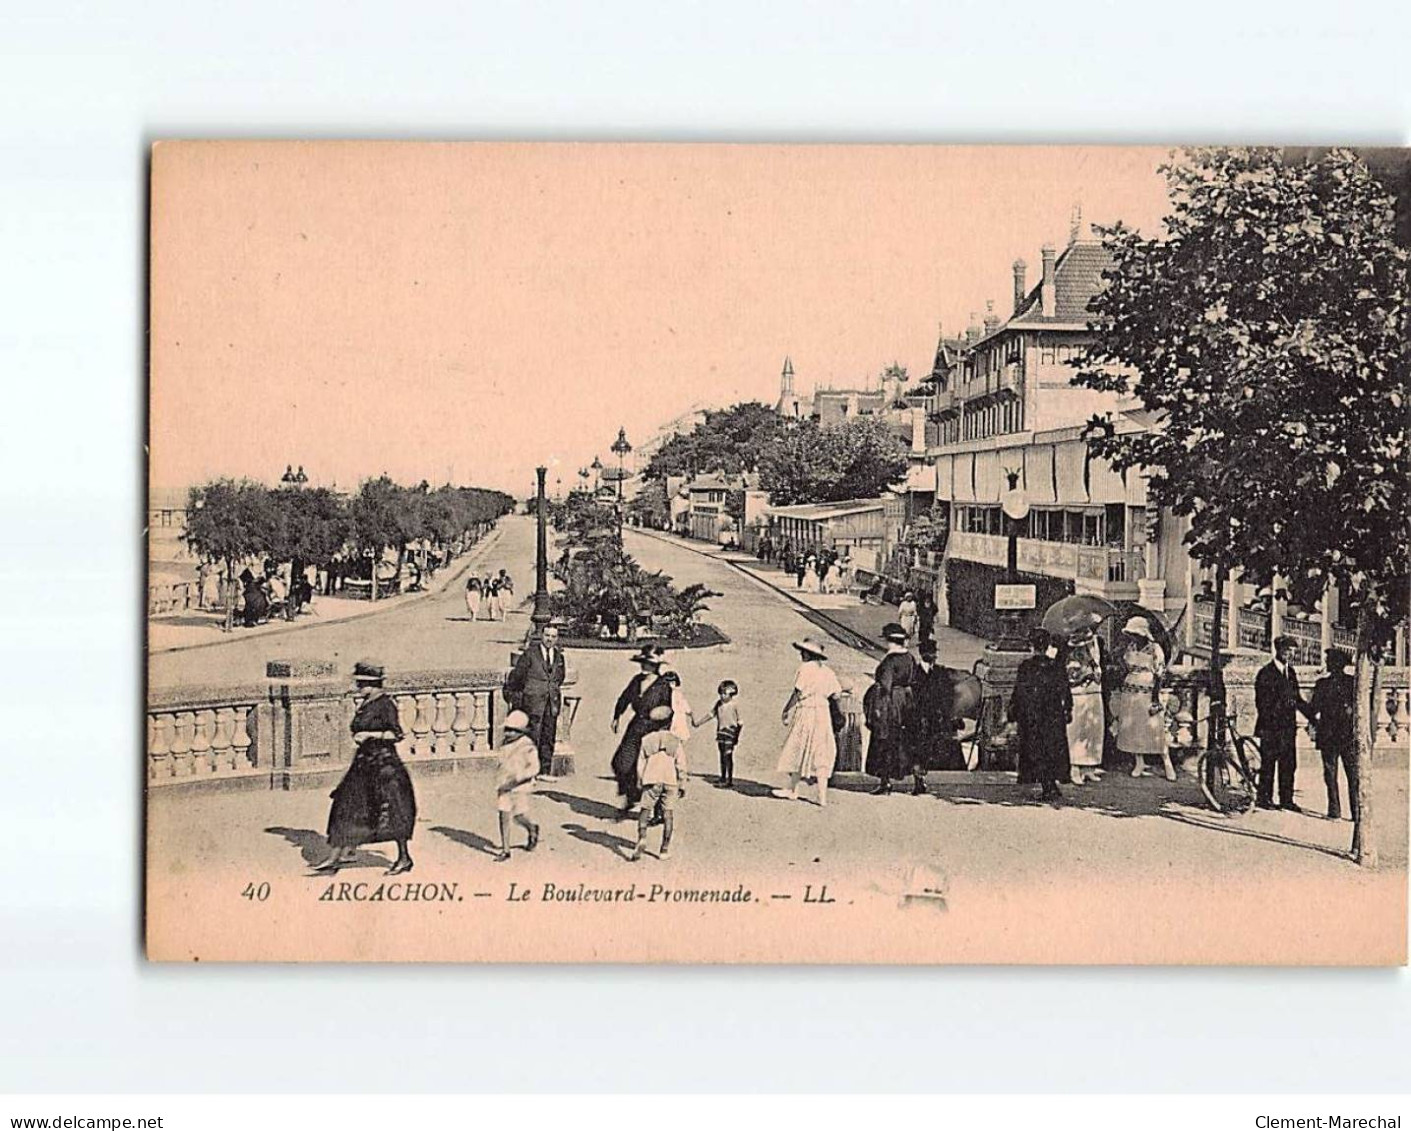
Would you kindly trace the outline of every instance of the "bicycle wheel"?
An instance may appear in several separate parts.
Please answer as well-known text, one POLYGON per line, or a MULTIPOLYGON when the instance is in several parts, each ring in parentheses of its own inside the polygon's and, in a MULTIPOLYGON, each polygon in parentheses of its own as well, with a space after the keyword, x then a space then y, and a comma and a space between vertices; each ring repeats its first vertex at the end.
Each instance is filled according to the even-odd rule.
POLYGON ((1253 807, 1255 796, 1253 790, 1245 788, 1248 780, 1226 756, 1220 754, 1214 755, 1213 766, 1210 751, 1203 751, 1198 759, 1196 769, 1202 792, 1207 801, 1216 811, 1231 815, 1239 815, 1249 812, 1253 807))
POLYGON ((1258 746, 1255 740, 1239 734, 1235 731, 1233 757, 1227 760, 1230 773, 1239 795, 1243 797, 1242 813, 1252 812, 1256 806, 1258 796, 1256 772, 1252 769, 1248 755, 1249 748, 1253 747, 1257 752, 1258 746))

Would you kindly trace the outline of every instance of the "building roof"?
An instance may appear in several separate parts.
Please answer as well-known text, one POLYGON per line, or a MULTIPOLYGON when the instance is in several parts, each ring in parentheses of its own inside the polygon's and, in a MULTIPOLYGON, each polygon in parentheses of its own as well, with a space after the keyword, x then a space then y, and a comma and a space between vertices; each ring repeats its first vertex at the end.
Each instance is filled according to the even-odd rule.
POLYGON ((1104 286, 1102 273, 1112 265, 1112 255, 1099 243, 1090 239, 1072 242, 1057 259, 1054 271, 1055 304, 1053 316, 1043 316, 1041 301, 1042 280, 1029 292, 1021 306, 1000 330, 1006 326, 1087 323, 1090 318, 1088 303, 1104 286))
POLYGON ((766 513, 783 517, 790 517, 809 520, 818 520, 883 509, 885 504, 882 498, 846 500, 836 502, 768 507, 766 513))
POLYGON ((729 490, 734 486, 724 475, 716 473, 700 476, 688 482, 684 487, 688 492, 706 490, 729 490))

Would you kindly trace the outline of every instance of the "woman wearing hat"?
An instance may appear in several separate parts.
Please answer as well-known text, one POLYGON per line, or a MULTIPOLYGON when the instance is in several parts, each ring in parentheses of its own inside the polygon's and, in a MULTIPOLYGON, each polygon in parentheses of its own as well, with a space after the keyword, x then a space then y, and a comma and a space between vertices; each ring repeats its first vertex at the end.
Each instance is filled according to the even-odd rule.
POLYGON ((909 642, 916 638, 919 616, 918 607, 914 593, 908 589, 904 594, 898 608, 898 622, 905 633, 906 641, 909 642))
POLYGON ((891 623, 883 627, 881 636, 888 643, 888 650, 876 669, 867 720, 871 732, 865 768, 867 773, 881 779, 873 794, 888 794, 892 792, 891 780, 905 778, 913 763, 910 749, 914 719, 914 686, 918 682, 919 668, 907 649, 908 634, 900 623, 891 623))
POLYGON ((792 692, 782 711, 781 720, 790 729, 777 765, 778 771, 789 774, 789 787, 772 790, 774 796, 791 800, 799 798, 798 785, 802 779, 816 778, 819 806, 827 805, 827 785, 836 761, 837 751, 830 702, 841 698, 842 688, 836 675, 826 664, 826 646, 811 636, 793 644, 801 656, 792 692))
POLYGON ((637 763, 643 737, 655 730, 669 728, 671 722, 651 718, 652 708, 663 706, 671 708, 673 686, 659 678, 664 654, 658 646, 648 645, 632 658, 643 670, 629 682, 618 700, 612 723, 613 732, 618 733, 621 717, 630 708, 633 712, 612 759, 612 769, 623 804, 623 814, 630 813, 640 800, 641 792, 637 777, 637 763))
POLYGON ((1176 776, 1170 757, 1165 713, 1161 695, 1161 681, 1165 671, 1166 658, 1145 617, 1133 616, 1122 626, 1123 640, 1118 649, 1122 668, 1122 681, 1112 697, 1117 750, 1134 758, 1132 777, 1146 776, 1145 758, 1157 756, 1161 758, 1166 779, 1175 782, 1176 776))
POLYGON ((346 773, 333 792, 327 832, 331 853, 314 871, 335 872, 348 861, 354 848, 363 844, 396 841, 398 857, 388 871, 390 876, 410 871, 414 865, 406 846, 412 835, 417 809, 412 783, 395 747, 404 738, 395 701, 383 690, 384 670, 380 665, 361 662, 354 667, 354 679, 357 689, 365 694, 352 719, 351 729, 357 749, 346 773))

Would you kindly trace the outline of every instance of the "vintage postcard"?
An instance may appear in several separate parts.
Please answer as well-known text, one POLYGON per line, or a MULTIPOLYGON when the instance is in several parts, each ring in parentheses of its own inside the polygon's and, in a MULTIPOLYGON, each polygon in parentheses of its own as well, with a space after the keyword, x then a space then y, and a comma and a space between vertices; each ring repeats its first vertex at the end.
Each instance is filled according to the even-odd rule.
POLYGON ((161 961, 1221 964, 1397 965, 1406 962, 1408 749, 1406 350, 1411 151, 1336 149, 406 143, 161 142, 151 151, 150 392, 145 789, 147 955, 161 961))

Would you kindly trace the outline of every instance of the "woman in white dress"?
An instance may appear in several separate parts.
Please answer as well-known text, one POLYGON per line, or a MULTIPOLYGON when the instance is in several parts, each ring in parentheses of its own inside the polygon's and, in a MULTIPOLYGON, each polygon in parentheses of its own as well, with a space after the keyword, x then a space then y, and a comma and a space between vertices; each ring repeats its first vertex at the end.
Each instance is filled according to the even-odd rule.
POLYGON ((498 581, 491 579, 486 592, 486 619, 493 621, 502 620, 504 615, 501 595, 498 581))
POLYGON ((818 558, 810 553, 805 560, 805 572, 803 580, 803 588, 804 592, 817 594, 820 590, 820 579, 818 571, 818 558))
POLYGON ((906 590, 899 605, 897 619, 905 632, 908 643, 916 639, 919 614, 914 593, 906 590))
POLYGON ((1119 751, 1134 756, 1133 778, 1147 774, 1145 758, 1160 756, 1167 781, 1176 781, 1176 775, 1170 758, 1164 706, 1161 697, 1161 682, 1165 671, 1166 659, 1145 618, 1135 615, 1127 621, 1122 630, 1127 640, 1121 651, 1123 670, 1122 684, 1114 694, 1116 744, 1119 751))
POLYGON ((1102 688, 1102 666, 1096 634, 1090 632, 1070 639, 1066 669, 1073 700, 1072 718, 1067 728, 1071 781, 1076 787, 1100 779, 1105 726, 1102 688))
POLYGON ((482 596, 480 579, 472 575, 468 580, 465 591, 465 607, 470 620, 477 620, 480 612, 482 596))
POLYGON ((783 725, 791 727, 777 765, 778 772, 789 774, 789 787, 772 790, 773 796, 793 800, 799 798, 798 787, 802 779, 816 779, 818 794, 818 805, 827 805, 827 785, 836 761, 837 751, 830 701, 841 697, 842 688, 837 676, 826 664, 826 646, 811 637, 794 644, 801 657, 792 692, 782 712, 783 725))

